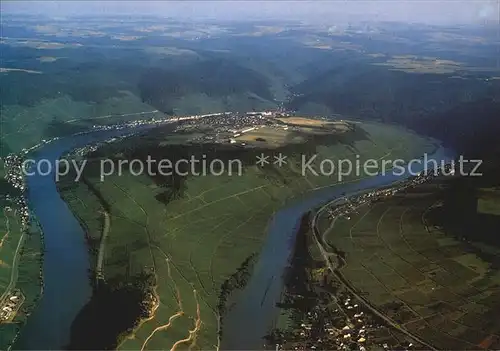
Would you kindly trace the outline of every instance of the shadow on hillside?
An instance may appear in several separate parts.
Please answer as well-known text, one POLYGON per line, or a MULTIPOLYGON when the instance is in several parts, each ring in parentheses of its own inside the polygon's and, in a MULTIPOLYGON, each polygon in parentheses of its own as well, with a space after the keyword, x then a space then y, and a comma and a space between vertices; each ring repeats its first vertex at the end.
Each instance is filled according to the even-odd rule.
POLYGON ((100 284, 95 288, 91 299, 80 312, 71 326, 70 344, 65 348, 69 350, 112 350, 116 348, 122 336, 130 333, 135 324, 142 318, 147 317, 147 311, 144 304, 151 283, 149 278, 145 275, 138 277, 132 282, 113 285, 105 283, 100 284))
POLYGON ((478 213, 478 184, 471 180, 464 177, 449 182, 450 188, 445 191, 444 196, 443 206, 432 209, 428 214, 427 218, 432 225, 443 228, 448 233, 458 238, 469 240, 475 242, 479 242, 500 248, 500 238, 498 234, 500 230, 500 216, 491 214, 482 213, 478 213))

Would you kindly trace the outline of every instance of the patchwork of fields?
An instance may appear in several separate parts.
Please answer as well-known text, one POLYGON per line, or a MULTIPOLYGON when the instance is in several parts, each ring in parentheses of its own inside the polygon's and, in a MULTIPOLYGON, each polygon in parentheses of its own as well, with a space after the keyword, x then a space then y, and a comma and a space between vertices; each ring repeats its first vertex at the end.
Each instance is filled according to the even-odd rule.
POLYGON ((342 218, 335 221, 326 236, 327 242, 346 254, 346 263, 339 272, 378 309, 411 332, 418 335, 439 349, 498 349, 500 345, 500 324, 498 320, 500 293, 500 273, 494 259, 500 257, 500 252, 486 258, 465 242, 446 235, 441 229, 428 225, 427 215, 435 207, 441 206, 439 195, 439 184, 427 184, 372 205, 364 205, 350 219, 342 218))

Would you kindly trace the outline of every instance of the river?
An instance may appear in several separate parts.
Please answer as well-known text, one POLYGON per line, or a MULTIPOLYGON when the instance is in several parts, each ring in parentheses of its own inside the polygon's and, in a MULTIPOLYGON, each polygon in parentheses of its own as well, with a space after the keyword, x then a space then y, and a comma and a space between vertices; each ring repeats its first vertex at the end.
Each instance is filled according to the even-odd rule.
MULTIPOLYGON (((45 253, 43 264, 44 289, 43 294, 37 306, 29 318, 12 349, 18 350, 47 350, 61 349, 68 344, 71 325, 77 314, 89 300, 92 292, 89 277, 90 262, 84 230, 67 205, 61 198, 57 190, 54 173, 44 176, 34 171, 35 175, 27 177, 28 192, 27 197, 30 208, 35 215, 40 224, 44 234, 45 253)), ((61 138, 43 146, 35 152, 33 159, 37 161, 44 159, 50 161, 54 170, 55 160, 73 149, 112 138, 153 128, 148 125, 127 129, 99 131, 61 138)), ((42 171, 47 170, 44 165, 42 171)))
MULTIPOLYGON (((28 190, 28 201, 39 222, 44 233, 45 251, 43 266, 44 282, 44 293, 37 306, 29 318, 13 348, 19 350, 61 349, 69 343, 71 325, 78 313, 89 300, 92 294, 89 277, 90 263, 84 230, 67 205, 59 196, 53 174, 46 176, 37 174, 27 178, 28 190)), ((296 236, 302 215, 309 210, 344 194, 387 185, 403 178, 392 174, 363 179, 358 182, 319 190, 308 194, 305 198, 277 212, 269 222, 267 238, 249 281, 235 305, 228 313, 224 320, 224 335, 222 341, 222 349, 260 349, 263 344, 263 338, 272 326, 278 314, 278 310, 275 306, 280 299, 283 286, 283 273, 288 264, 292 254, 296 236)), ((56 160, 73 149, 115 137, 151 129, 155 126, 143 126, 128 129, 99 131, 62 138, 44 146, 36 152, 35 160, 47 159, 54 165, 56 160)), ((440 147, 432 156, 436 160, 449 160, 453 153, 440 147)))
MULTIPOLYGON (((355 182, 318 190, 307 194, 304 198, 277 212, 270 221, 266 241, 255 265, 250 280, 238 297, 238 301, 225 315, 221 349, 226 350, 253 350, 262 349, 264 342, 263 338, 273 326, 279 313, 276 303, 280 301, 284 283, 284 273, 292 258, 296 235, 299 229, 302 216, 311 209, 317 207, 343 195, 376 188, 386 186, 409 177, 408 173, 402 176, 390 172, 386 174, 367 178, 355 182)), ((429 156, 429 160, 433 159, 438 162, 452 160, 455 155, 452 151, 441 147, 429 156)), ((413 165, 412 172, 418 172, 423 170, 424 165, 413 165)))

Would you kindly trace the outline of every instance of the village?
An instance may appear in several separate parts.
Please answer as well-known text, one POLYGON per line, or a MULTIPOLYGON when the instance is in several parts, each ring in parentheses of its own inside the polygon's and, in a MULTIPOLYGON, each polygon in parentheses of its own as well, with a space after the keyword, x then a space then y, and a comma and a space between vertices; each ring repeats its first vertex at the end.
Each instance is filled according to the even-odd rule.
MULTIPOLYGON (((292 308, 293 324, 285 329, 274 329, 268 337, 268 349, 273 348, 277 350, 318 350, 329 349, 365 351, 369 349, 386 350, 405 350, 420 349, 424 346, 396 330, 389 329, 386 322, 374 313, 361 301, 348 290, 326 266, 323 262, 315 261, 308 267, 304 267, 308 277, 306 282, 297 284, 302 285, 298 293, 295 286, 287 286, 288 291, 284 295, 285 303, 281 304, 292 308)), ((406 181, 401 182, 393 187, 380 189, 349 198, 342 198, 325 208, 329 220, 334 221, 340 217, 350 220, 350 214, 356 212, 358 207, 375 202, 387 197, 393 196, 397 193, 427 182, 445 173, 450 174, 452 165, 447 164, 434 174, 422 172, 418 175, 406 181)), ((341 253, 336 253, 339 266, 345 259, 341 253)), ((305 255, 302 251, 299 255, 305 255)))

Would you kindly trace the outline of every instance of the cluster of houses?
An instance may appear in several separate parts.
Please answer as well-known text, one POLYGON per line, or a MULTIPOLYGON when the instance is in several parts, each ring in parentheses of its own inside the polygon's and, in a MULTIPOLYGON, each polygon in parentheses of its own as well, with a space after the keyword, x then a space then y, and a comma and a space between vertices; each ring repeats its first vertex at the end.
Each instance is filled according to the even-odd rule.
POLYGON ((354 350, 365 351, 372 346, 380 344, 375 336, 370 336, 373 332, 383 327, 373 320, 370 314, 366 314, 363 309, 348 292, 342 292, 337 301, 337 308, 331 306, 315 306, 312 311, 306 313, 299 327, 292 334, 285 337, 282 344, 276 344, 276 350, 289 349, 297 351, 302 350, 321 350, 325 349, 348 350, 354 350))
POLYGON ((28 228, 30 221, 30 213, 29 208, 24 197, 20 196, 13 197, 9 195, 6 195, 5 198, 8 201, 15 204, 15 208, 8 206, 4 206, 4 215, 10 215, 19 216, 20 221, 21 225, 21 229, 24 230, 28 228))
POLYGON ((5 157, 4 162, 5 175, 4 177, 7 182, 15 188, 20 190, 21 192, 25 190, 26 187, 23 167, 23 159, 21 156, 14 154, 10 154, 5 157))
POLYGON ((24 300, 24 296, 17 290, 12 293, 5 298, 0 304, 0 322, 5 322, 9 321, 13 319, 17 311, 24 300))
POLYGON ((181 117, 174 119, 180 123, 175 130, 177 132, 181 131, 183 132, 190 131, 200 126, 201 124, 209 126, 213 133, 207 134, 193 138, 191 142, 215 142, 219 143, 226 142, 233 144, 237 142, 235 139, 243 134, 254 130, 264 125, 272 122, 272 117, 276 117, 279 112, 271 111, 262 111, 258 112, 248 112, 244 113, 234 112, 228 112, 205 115, 185 117, 181 117))
POLYGON ((330 219, 333 219, 339 216, 342 216, 350 221, 350 213, 356 212, 357 207, 369 203, 388 197, 392 196, 407 189, 412 188, 429 181, 433 178, 441 175, 442 174, 452 174, 452 164, 447 164, 435 174, 422 172, 408 181, 399 184, 396 186, 398 187, 374 190, 352 198, 345 198, 345 203, 340 206, 335 205, 328 209, 327 212, 330 219))
POLYGON ((22 228, 24 229, 29 225, 30 217, 30 213, 25 199, 23 195, 27 188, 25 174, 29 170, 25 168, 23 155, 9 154, 3 159, 4 171, 5 171, 4 178, 13 188, 17 190, 17 194, 6 194, 3 198, 9 203, 15 206, 4 206, 4 213, 10 213, 19 216, 22 228))

